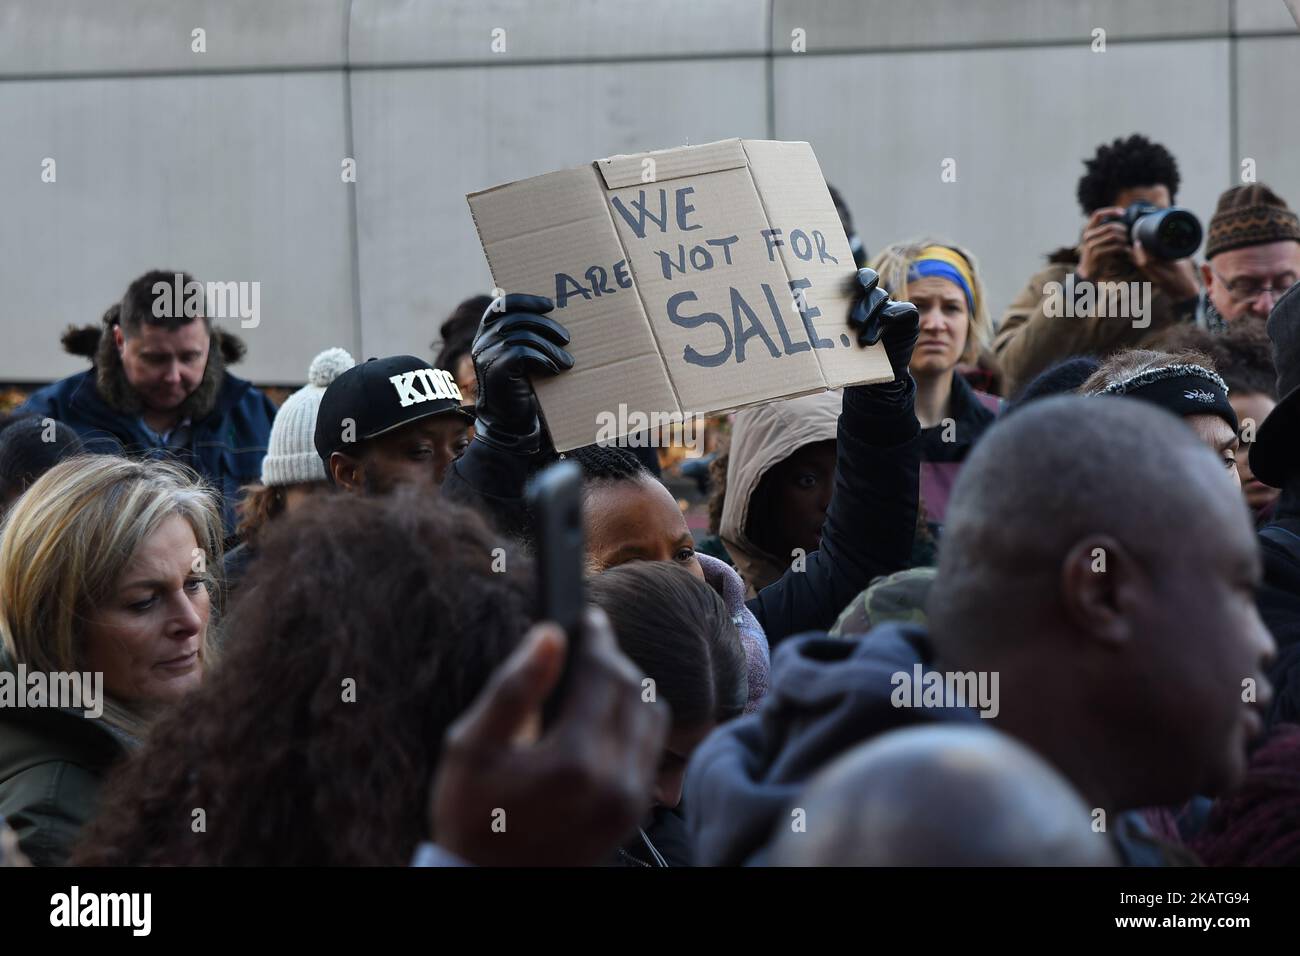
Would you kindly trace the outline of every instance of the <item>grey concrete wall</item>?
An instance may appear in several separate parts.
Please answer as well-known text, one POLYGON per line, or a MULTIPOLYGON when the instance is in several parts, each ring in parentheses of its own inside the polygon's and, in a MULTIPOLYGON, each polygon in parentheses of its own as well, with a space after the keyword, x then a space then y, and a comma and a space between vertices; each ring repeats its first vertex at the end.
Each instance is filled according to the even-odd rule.
POLYGON ((1300 83, 1300 36, 1282 0, 665 0, 105 0, 7 0, 0 13, 0 381, 44 381, 83 367, 58 349, 57 334, 67 324, 94 322, 131 278, 151 267, 184 268, 205 279, 261 282, 261 325, 238 331, 250 344, 244 372, 260 382, 296 383, 316 350, 341 343, 360 357, 403 351, 427 354, 439 322, 459 299, 487 289, 489 277, 463 196, 471 190, 616 153, 740 136, 810 140, 829 179, 843 190, 869 248, 927 231, 972 247, 982 262, 996 314, 1051 248, 1074 240, 1082 219, 1072 197, 1083 159, 1102 140, 1140 130, 1167 144, 1179 158, 1185 184, 1178 199, 1207 218, 1218 192, 1237 181, 1244 157, 1254 160, 1258 176, 1300 206, 1300 131, 1288 93, 1300 83), (340 179, 343 158, 357 160, 357 183, 340 179), (941 162, 956 160, 956 182, 941 182, 941 162), (195 28, 206 30, 206 53, 190 49, 195 28), (40 179, 46 157, 57 161, 57 181, 40 179), (506 52, 492 52, 493 29, 505 29, 506 52), (1106 52, 1090 50, 1096 28, 1106 30, 1106 52), (804 31, 806 53, 790 50, 794 30, 804 31))

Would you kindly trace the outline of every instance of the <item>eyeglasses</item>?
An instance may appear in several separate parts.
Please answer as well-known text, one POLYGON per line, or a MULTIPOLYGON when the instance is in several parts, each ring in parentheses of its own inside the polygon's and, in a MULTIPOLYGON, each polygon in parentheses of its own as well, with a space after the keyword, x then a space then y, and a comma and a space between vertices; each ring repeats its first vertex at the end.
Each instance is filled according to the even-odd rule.
POLYGON ((1232 300, 1236 302, 1242 302, 1254 300, 1264 293, 1268 293, 1276 300, 1297 282, 1298 276, 1293 272, 1286 272, 1273 277, 1272 284, 1265 286, 1256 279, 1244 277, 1228 281, 1211 265, 1211 271, 1223 285, 1232 300))

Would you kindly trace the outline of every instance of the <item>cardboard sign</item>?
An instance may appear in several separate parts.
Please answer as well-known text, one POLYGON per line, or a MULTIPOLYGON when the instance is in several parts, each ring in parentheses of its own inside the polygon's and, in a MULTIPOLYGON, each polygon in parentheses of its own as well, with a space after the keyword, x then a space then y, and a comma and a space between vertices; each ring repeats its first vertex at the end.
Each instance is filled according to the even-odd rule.
POLYGON ((651 425, 854 384, 887 381, 893 376, 882 346, 860 349, 850 336, 846 320, 858 285, 852 253, 812 149, 807 143, 731 139, 709 144, 611 158, 474 193, 467 197, 495 284, 501 290, 552 297, 557 307, 551 315, 569 329, 575 368, 559 376, 534 381, 536 393, 557 450, 564 451, 651 425))

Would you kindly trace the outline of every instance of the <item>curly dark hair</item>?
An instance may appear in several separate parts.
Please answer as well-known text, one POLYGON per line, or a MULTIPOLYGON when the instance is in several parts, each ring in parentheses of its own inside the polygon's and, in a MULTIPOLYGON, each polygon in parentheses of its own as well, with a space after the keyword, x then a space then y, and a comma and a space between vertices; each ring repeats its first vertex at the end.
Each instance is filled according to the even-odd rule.
POLYGON ((1178 326, 1160 341, 1160 348, 1171 351, 1181 348, 1193 348, 1211 357, 1216 369, 1234 394, 1263 394, 1277 401, 1277 375, 1273 361, 1271 341, 1268 336, 1264 319, 1246 316, 1229 324, 1223 333, 1214 334, 1195 326, 1178 326))
POLYGON ((1094 157, 1085 161, 1085 173, 1077 185, 1077 198, 1084 214, 1089 215, 1096 210, 1113 204, 1119 193, 1129 188, 1162 185, 1168 187, 1171 203, 1175 199, 1180 183, 1180 176, 1176 160, 1166 148, 1139 134, 1134 134, 1126 139, 1118 138, 1108 145, 1100 145, 1094 157))
POLYGON ((407 865, 418 842, 428 837, 428 797, 445 730, 465 710, 528 628, 532 595, 529 565, 510 551, 504 571, 494 573, 494 549, 501 546, 478 515, 444 501, 400 492, 387 497, 320 496, 268 528, 228 622, 231 637, 221 664, 196 691, 156 725, 144 747, 111 775, 104 788, 100 813, 83 833, 73 858, 85 865, 407 865), (193 813, 204 810, 205 832, 193 832, 193 813))
POLYGON ((0 516, 3 516, 6 499, 20 495, 43 474, 60 462, 81 453, 83 449, 83 442, 70 427, 60 422, 34 415, 0 415, 0 516))
POLYGON ((439 341, 434 343, 437 350, 434 367, 455 373, 455 366, 461 357, 471 353, 473 341, 482 317, 494 299, 487 295, 475 295, 459 303, 448 318, 440 326, 439 341))
POLYGON ((1300 810, 1300 727, 1290 724, 1278 724, 1251 757, 1245 780, 1238 788, 1216 801, 1204 826, 1188 843, 1207 866, 1300 866, 1300 833, 1293 824, 1300 810))

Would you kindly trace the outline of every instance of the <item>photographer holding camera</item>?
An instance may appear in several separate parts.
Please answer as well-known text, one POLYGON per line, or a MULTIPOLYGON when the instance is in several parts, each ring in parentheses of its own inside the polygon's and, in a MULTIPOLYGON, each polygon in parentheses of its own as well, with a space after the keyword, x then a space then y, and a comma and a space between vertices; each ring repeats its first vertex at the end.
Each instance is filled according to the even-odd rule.
POLYGON ((1200 225, 1188 211, 1171 209, 1180 181, 1176 160, 1165 148, 1138 134, 1098 147, 1077 187, 1077 199, 1088 218, 1078 246, 1059 249, 1048 256, 1048 265, 1034 276, 1005 312, 993 345, 1010 395, 1045 369, 1063 359, 1078 355, 1103 356, 1119 349, 1149 345, 1175 323, 1195 317, 1200 289, 1191 255, 1200 242, 1200 225), (1115 318, 1084 314, 1068 318, 1047 314, 1045 291, 1052 283, 1062 283, 1072 273, 1075 287, 1084 282, 1150 282, 1152 290, 1149 323, 1141 326, 1115 318))

